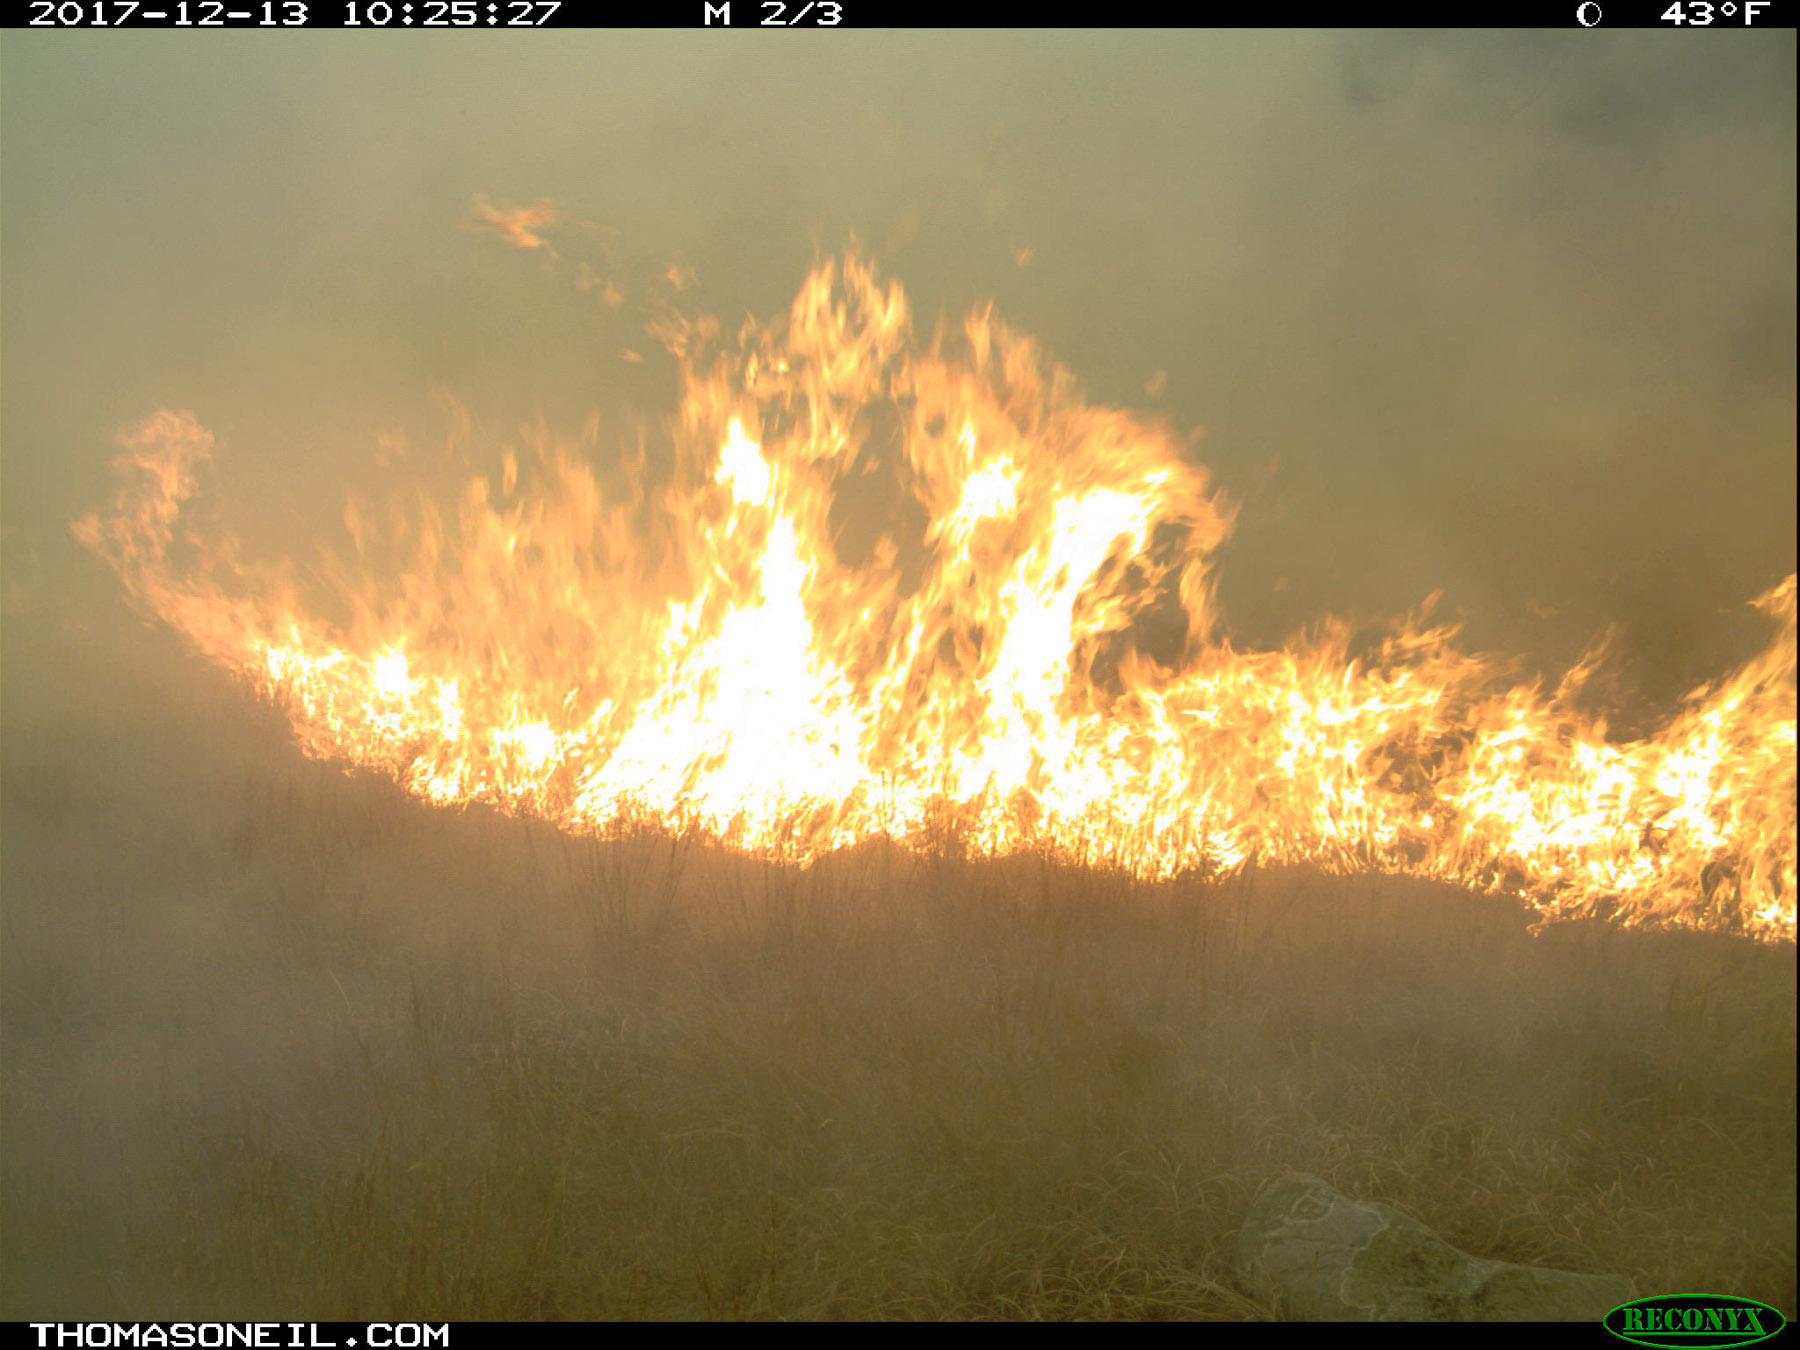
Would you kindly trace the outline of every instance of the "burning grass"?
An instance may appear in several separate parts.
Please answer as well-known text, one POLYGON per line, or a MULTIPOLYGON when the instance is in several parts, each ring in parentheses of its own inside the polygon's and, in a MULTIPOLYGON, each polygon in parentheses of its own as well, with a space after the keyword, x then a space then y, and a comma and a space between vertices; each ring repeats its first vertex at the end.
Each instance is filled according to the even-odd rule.
POLYGON ((354 551, 309 571, 263 561, 198 518, 215 438, 191 413, 163 410, 124 434, 115 501, 75 523, 75 534, 114 569, 132 602, 281 706, 308 754, 383 772, 435 803, 497 806, 593 834, 645 816, 677 835, 698 828, 754 857, 807 861, 878 838, 930 852, 946 831, 975 853, 1116 864, 1145 879, 1227 874, 1255 861, 1426 876, 1522 897, 1548 920, 1605 915, 1625 924, 1723 929, 1792 941, 1795 921, 1795 577, 1756 599, 1776 629, 1766 650, 1702 689, 1652 735, 1620 740, 1582 699, 1597 653, 1548 690, 1506 681, 1500 663, 1456 649, 1453 630, 1407 618, 1359 658, 1341 626, 1270 652, 1239 650, 1218 623, 1211 559, 1234 513, 1166 425, 1083 401, 1071 375, 984 310, 917 344, 902 291, 854 258, 817 267, 784 318, 724 340, 712 318, 658 322, 684 382, 662 482, 648 479, 641 450, 611 487, 577 451, 544 435, 524 466, 509 447, 496 477, 470 480, 452 518, 426 494, 404 491, 384 527, 354 503, 345 516, 354 551), (858 497, 904 503, 873 522, 844 507, 858 497))
POLYGON ((801 869, 651 832, 606 843, 480 809, 442 812, 371 776, 348 777, 294 755, 274 714, 237 703, 147 635, 132 656, 152 718, 122 704, 89 652, 8 650, 4 800, 5 1315, 15 1318, 1265 1318, 1233 1282, 1229 1238, 1259 1185, 1292 1168, 1400 1206, 1479 1255, 1628 1274, 1644 1294, 1694 1288, 1741 1294, 1794 1312, 1794 967, 1792 945, 1574 921, 1529 937, 1524 909, 1428 880, 1255 870, 1226 883, 1153 882, 1021 856, 997 861, 862 845, 801 869))

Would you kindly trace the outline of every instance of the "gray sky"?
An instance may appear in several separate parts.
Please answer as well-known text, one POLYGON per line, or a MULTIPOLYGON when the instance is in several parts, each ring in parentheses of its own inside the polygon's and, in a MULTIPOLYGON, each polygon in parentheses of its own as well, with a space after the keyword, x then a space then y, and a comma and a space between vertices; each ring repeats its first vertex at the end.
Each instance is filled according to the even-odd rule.
POLYGON ((1621 624, 1628 690, 1664 700, 1761 646, 1768 631, 1742 604, 1792 569, 1795 549, 1795 41, 1792 32, 1308 33, 10 33, 0 46, 3 536, 9 631, 43 622, 102 632, 122 614, 112 582, 67 539, 69 519, 106 501, 116 431, 163 406, 190 408, 221 437, 219 507, 251 539, 305 555, 338 523, 345 489, 368 476, 380 434, 401 428, 430 445, 445 390, 472 409, 484 444, 498 446, 534 417, 571 431, 597 410, 605 439, 674 411, 668 364, 621 362, 621 347, 647 348, 631 304, 606 310, 539 254, 506 249, 465 229, 473 200, 554 201, 571 217, 605 224, 620 274, 642 281, 674 262, 695 269, 701 305, 731 321, 785 307, 815 257, 857 238, 908 291, 921 326, 986 300, 1075 371, 1093 396, 1205 430, 1195 452, 1242 510, 1217 564, 1228 628, 1248 643, 1268 643, 1328 614, 1393 615, 1438 589, 1474 644, 1556 667, 1610 621, 1621 624))

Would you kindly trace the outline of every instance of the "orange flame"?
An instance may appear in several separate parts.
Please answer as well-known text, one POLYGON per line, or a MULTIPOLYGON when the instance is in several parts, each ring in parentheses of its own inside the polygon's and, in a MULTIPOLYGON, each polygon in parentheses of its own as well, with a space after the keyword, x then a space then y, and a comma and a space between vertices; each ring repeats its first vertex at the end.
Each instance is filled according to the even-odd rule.
POLYGON ((721 346, 707 322, 667 328, 686 375, 671 482, 606 496, 592 471, 563 451, 546 451, 522 481, 510 456, 498 501, 485 479, 470 483, 453 522, 422 504, 409 528, 418 545, 396 588, 344 570, 345 623, 310 618, 286 574, 241 562, 234 541, 195 538, 181 524, 213 440, 189 413, 160 412, 125 438, 128 482, 111 512, 83 519, 75 532, 114 567, 137 602, 282 703, 306 752, 383 770, 435 803, 488 802, 588 831, 639 818, 799 861, 874 836, 999 854, 1028 849, 1160 875, 1234 870, 1252 860, 1411 872, 1520 896, 1546 919, 1590 913, 1791 938, 1795 920, 1795 578, 1758 600, 1780 629, 1767 651, 1719 684, 1696 691, 1660 735, 1620 744, 1573 707, 1579 669, 1556 690, 1502 687, 1490 665, 1451 648, 1452 630, 1402 625, 1372 659, 1351 660, 1341 635, 1282 651, 1244 652, 1215 637, 1206 556, 1227 534, 1230 515, 1165 432, 1128 414, 1083 404, 1066 374, 986 314, 914 351, 904 296, 854 260, 812 274, 785 321, 721 346), (845 483, 882 472, 923 529, 892 531, 860 550, 832 513, 845 483), (1140 640, 1159 604, 1186 636, 1181 652, 1153 660, 1140 640))
POLYGON ((523 249, 549 247, 541 232, 555 226, 559 217, 555 206, 545 198, 530 207, 497 207, 481 196, 476 196, 470 228, 491 232, 511 246, 523 249))

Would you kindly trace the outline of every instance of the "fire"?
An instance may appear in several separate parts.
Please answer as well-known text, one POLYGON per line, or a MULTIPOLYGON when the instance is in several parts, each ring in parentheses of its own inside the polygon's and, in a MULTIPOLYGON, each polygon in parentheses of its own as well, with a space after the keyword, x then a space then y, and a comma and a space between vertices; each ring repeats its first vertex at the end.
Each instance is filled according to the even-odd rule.
POLYGON ((549 201, 542 200, 530 207, 497 208, 485 198, 477 196, 470 228, 488 231, 514 247, 525 249, 548 248, 548 243, 541 233, 557 223, 557 211, 549 201))
POLYGON ((1795 578, 1757 600, 1779 628, 1770 648, 1726 679, 1700 690, 1658 735, 1621 743, 1575 707, 1583 669, 1552 690, 1505 686, 1490 663, 1455 651, 1450 630, 1406 623, 1372 657, 1351 660, 1342 636, 1277 651, 1240 651, 1217 634, 1207 557, 1229 531, 1230 512, 1160 426, 1082 402, 1067 375, 984 312, 923 347, 913 345, 904 294, 852 259, 815 270, 785 320, 724 342, 706 321, 666 326, 686 379, 670 480, 606 492, 592 469, 562 449, 469 485, 452 520, 422 502, 406 524, 412 558, 390 585, 355 564, 336 569, 340 622, 322 621, 287 572, 243 560, 234 539, 199 536, 183 520, 214 442, 190 413, 160 412, 124 437, 126 482, 112 510, 79 521, 76 534, 115 568, 133 599, 282 705, 306 753, 382 770, 434 803, 487 802, 590 832, 642 820, 800 862, 871 837, 999 854, 1029 849, 1158 876, 1234 870, 1254 860, 1415 873, 1520 896, 1546 919, 1590 913, 1791 938, 1795 921, 1795 578), (874 471, 915 521, 858 548, 832 511, 846 483, 874 471), (1177 631, 1156 657, 1142 636, 1158 622, 1177 631))

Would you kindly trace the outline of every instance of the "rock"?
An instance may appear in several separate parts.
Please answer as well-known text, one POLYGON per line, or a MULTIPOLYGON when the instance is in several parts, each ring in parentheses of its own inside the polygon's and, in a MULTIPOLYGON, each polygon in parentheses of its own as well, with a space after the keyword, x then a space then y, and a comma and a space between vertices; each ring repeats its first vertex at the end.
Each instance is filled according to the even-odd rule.
POLYGON ((1589 1275, 1481 1259, 1456 1250, 1419 1222, 1384 1204, 1349 1199, 1316 1176, 1291 1172, 1268 1185, 1252 1205, 1237 1239, 1240 1273, 1255 1294, 1273 1300, 1288 1319, 1314 1321, 1595 1321, 1632 1296, 1630 1282, 1615 1276, 1589 1275))

